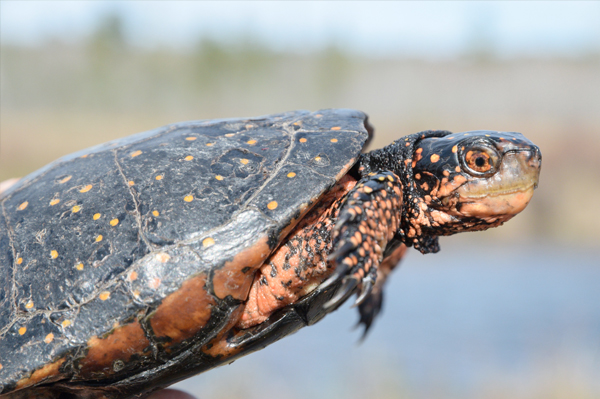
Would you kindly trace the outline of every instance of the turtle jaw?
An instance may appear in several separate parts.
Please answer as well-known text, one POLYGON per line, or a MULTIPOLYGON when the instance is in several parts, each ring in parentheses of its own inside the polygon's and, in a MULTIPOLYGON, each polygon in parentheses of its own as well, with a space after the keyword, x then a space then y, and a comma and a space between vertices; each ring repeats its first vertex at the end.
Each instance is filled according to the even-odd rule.
POLYGON ((460 206, 457 207, 457 212, 462 216, 479 218, 483 219, 490 218, 508 220, 523 210, 532 198, 534 189, 537 188, 541 166, 541 153, 537 147, 533 146, 531 148, 508 152, 504 154, 499 170, 493 176, 468 181, 455 190, 460 206))

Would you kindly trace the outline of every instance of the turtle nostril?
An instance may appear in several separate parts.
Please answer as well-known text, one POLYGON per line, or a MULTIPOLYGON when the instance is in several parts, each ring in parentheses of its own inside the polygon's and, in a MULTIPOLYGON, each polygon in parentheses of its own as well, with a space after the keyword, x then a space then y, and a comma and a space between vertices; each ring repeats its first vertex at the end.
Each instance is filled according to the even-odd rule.
POLYGON ((527 162, 529 167, 539 169, 541 166, 541 159, 542 161, 541 153, 538 147, 534 146, 535 147, 532 147, 530 151, 530 155, 528 158, 527 162))

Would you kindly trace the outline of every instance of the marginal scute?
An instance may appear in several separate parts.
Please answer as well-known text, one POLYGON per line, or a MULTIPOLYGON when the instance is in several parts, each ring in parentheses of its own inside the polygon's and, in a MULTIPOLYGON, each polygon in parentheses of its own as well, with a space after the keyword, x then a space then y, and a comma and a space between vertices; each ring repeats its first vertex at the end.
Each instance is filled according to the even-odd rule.
POLYGON ((178 343, 186 339, 191 338, 205 326, 211 315, 211 310, 215 303, 215 299, 206 291, 206 273, 189 279, 182 284, 181 288, 166 297, 157 309, 154 314, 150 316, 150 324, 156 337, 166 337, 170 339, 170 343, 178 343))
POLYGON ((59 367, 64 363, 66 359, 64 357, 51 363, 45 365, 41 368, 33 372, 30 377, 21 379, 17 383, 16 388, 21 389, 35 384, 51 377, 56 376, 60 374, 59 367))
POLYGON ((78 361, 79 371, 80 378, 91 378, 100 375, 108 376, 114 373, 113 364, 114 360, 120 360, 126 363, 135 355, 144 356, 148 354, 149 350, 147 350, 150 344, 138 320, 137 319, 131 323, 117 327, 114 331, 104 338, 96 337, 90 338, 87 343, 87 352, 86 356, 78 361))

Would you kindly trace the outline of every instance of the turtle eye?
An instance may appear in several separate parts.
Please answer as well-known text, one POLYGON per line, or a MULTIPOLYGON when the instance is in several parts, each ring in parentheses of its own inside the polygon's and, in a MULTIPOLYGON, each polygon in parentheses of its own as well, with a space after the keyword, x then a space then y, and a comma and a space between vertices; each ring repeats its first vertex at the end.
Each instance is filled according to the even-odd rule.
POLYGON ((496 172, 500 158, 498 154, 494 149, 481 145, 476 145, 469 148, 465 148, 462 159, 467 171, 474 176, 490 175, 496 172))

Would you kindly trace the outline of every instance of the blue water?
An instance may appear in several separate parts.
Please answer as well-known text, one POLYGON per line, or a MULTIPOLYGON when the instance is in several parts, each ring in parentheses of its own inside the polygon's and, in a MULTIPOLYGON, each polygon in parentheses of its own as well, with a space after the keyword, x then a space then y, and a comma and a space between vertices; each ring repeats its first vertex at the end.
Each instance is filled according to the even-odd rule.
POLYGON ((384 312, 363 344, 357 345, 360 331, 350 331, 357 318, 355 310, 347 307, 330 315, 317 324, 236 362, 185 381, 175 386, 202 398, 303 398, 414 397, 470 397, 488 386, 499 385, 509 392, 534 385, 567 385, 600 394, 600 249, 558 248, 532 245, 522 246, 451 246, 448 239, 443 242, 440 254, 423 256, 413 251, 393 277, 388 287, 384 312))

